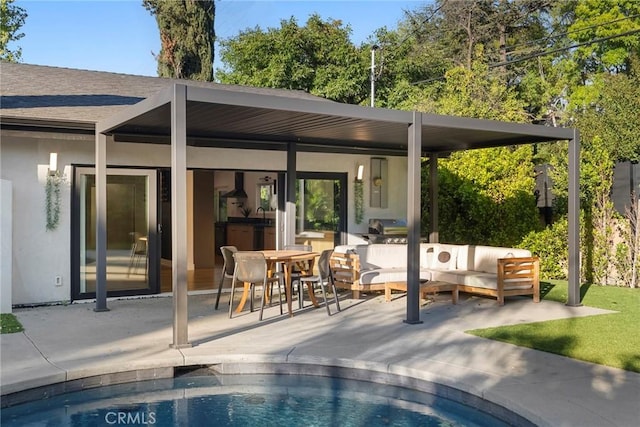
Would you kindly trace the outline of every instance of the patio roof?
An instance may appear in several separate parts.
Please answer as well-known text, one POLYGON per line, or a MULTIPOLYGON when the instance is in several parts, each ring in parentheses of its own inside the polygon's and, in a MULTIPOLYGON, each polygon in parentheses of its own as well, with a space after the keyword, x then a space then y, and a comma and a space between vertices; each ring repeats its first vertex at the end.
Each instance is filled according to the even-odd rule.
MULTIPOLYGON (((296 142, 298 151, 313 152, 359 153, 407 156, 407 127, 412 121, 412 112, 366 107, 307 99, 300 99, 264 94, 233 92, 218 89, 186 86, 187 145, 198 146, 287 150, 288 143, 296 142)), ((573 137, 573 129, 547 127, 539 125, 512 123, 428 114, 422 114, 421 151, 423 155, 463 150, 569 139, 573 137)), ((98 124, 101 131, 113 135, 116 140, 140 142, 170 143, 170 105, 172 98, 172 87, 98 124)))
MULTIPOLYGON (((186 253, 186 149, 187 145, 247 149, 282 150, 287 152, 287 171, 284 237, 285 244, 295 235, 295 190, 296 156, 297 151, 407 156, 407 222, 408 226, 407 323, 419 323, 419 258, 421 190, 421 156, 431 156, 430 185, 432 207, 437 207, 437 160, 440 154, 454 151, 569 139, 569 286, 568 305, 579 305, 578 179, 579 137, 575 129, 545 127, 538 125, 509 123, 348 105, 317 99, 301 99, 271 94, 232 92, 177 83, 153 96, 123 110, 96 124, 96 152, 97 272, 96 311, 106 310, 106 135, 112 135, 115 141, 162 143, 171 144, 172 168, 172 238, 174 298, 174 348, 188 346, 187 320, 186 253)), ((432 223, 437 223, 437 209, 431 208, 432 223)), ((430 237, 437 242, 437 231, 430 237)))

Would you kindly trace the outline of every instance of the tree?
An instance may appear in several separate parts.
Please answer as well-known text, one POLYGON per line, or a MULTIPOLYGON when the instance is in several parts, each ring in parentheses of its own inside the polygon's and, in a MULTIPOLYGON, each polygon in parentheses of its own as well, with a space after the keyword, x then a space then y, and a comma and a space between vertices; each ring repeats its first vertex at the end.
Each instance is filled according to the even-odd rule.
POLYGON ((590 73, 606 71, 613 73, 628 72, 631 58, 640 54, 640 3, 636 0, 582 0, 577 3, 574 10, 575 17, 569 28, 569 36, 573 41, 586 44, 577 48, 573 57, 586 79, 590 73), (587 43, 598 39, 604 39, 596 43, 587 43))
MULTIPOLYGON (((437 44, 431 42, 429 33, 409 18, 405 22, 400 24, 397 30, 392 31, 382 28, 377 30, 370 45, 378 45, 376 56, 376 106, 381 106, 389 108, 402 108, 407 99, 414 99, 423 95, 423 87, 414 83, 428 81, 439 80, 453 64, 450 59, 444 56, 444 52, 438 48, 437 44)), ((364 54, 368 54, 370 49, 367 48, 364 54)))
POLYGON ((521 53, 535 48, 540 44, 535 42, 543 36, 545 31, 544 15, 548 12, 551 0, 437 0, 434 4, 428 5, 412 13, 408 21, 429 40, 434 43, 456 64, 470 69, 478 46, 483 46, 487 60, 491 62, 505 62, 515 53, 521 53), (517 51, 508 51, 515 46, 519 47, 517 51))
POLYGON ((20 28, 24 25, 27 15, 26 11, 22 8, 14 5, 14 0, 0 0, 0 59, 11 62, 16 62, 20 61, 22 51, 20 47, 13 50, 9 50, 9 43, 16 41, 22 38, 25 34, 19 32, 20 28))
MULTIPOLYGON (((415 47, 407 54, 413 56, 415 51, 423 55, 422 64, 438 65, 441 70, 427 77, 411 80, 425 86, 437 86, 447 70, 456 67, 472 68, 478 51, 482 51, 483 60, 493 68, 492 76, 503 80, 503 86, 517 87, 526 103, 526 110, 532 119, 546 113, 548 102, 543 101, 547 96, 555 79, 552 74, 553 68, 550 60, 540 61, 519 61, 523 57, 543 50, 550 43, 547 37, 552 0, 478 0, 474 1, 454 0, 439 0, 408 14, 401 26, 408 28, 413 37, 415 47)), ((405 89, 404 94, 413 92, 405 89)))
POLYGON ((169 77, 208 81, 213 81, 213 71, 215 32, 214 28, 215 10, 214 0, 174 0, 170 1, 158 0, 143 0, 143 5, 156 19, 160 33, 161 45, 161 51, 156 57, 158 64, 158 76, 163 77, 169 77))
MULTIPOLYGON (((591 103, 583 109, 575 114, 576 125, 580 128, 583 139, 590 140, 596 137, 601 137, 607 146, 607 150, 615 161, 640 161, 640 119, 638 115, 640 110, 640 75, 633 71, 629 75, 621 74, 611 75, 607 73, 601 74, 594 77, 594 83, 590 86, 597 90, 596 97, 591 99, 591 103)), ((636 61, 638 67, 640 67, 640 61, 636 61)))
POLYGON ((345 103, 358 104, 367 98, 368 65, 360 49, 354 46, 349 39, 351 28, 336 20, 325 21, 315 14, 310 16, 305 25, 301 27, 293 17, 288 20, 282 20, 279 28, 270 28, 264 31, 259 27, 241 32, 238 36, 221 41, 221 56, 224 68, 215 72, 222 83, 301 90, 330 99, 345 103))

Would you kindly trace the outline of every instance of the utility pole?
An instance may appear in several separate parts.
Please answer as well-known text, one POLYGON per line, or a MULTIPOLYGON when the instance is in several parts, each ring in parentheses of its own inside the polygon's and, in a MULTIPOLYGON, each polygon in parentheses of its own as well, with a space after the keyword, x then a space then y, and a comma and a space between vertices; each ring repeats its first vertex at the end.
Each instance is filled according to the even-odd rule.
POLYGON ((375 51, 379 48, 376 44, 371 47, 371 65, 370 69, 371 73, 370 72, 371 94, 371 107, 375 107, 375 82, 376 78, 375 73, 375 51))

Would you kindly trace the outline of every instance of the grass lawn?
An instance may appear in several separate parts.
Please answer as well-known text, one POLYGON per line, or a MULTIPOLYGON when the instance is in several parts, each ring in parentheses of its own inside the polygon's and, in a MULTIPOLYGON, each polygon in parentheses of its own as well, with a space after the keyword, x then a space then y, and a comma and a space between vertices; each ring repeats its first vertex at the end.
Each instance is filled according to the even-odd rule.
MULTIPOLYGON (((553 353, 577 359, 636 372, 640 372, 640 289, 621 288, 608 286, 584 285, 580 291, 584 296, 581 303, 588 306, 618 311, 613 314, 550 321, 468 331, 467 332, 474 335, 553 353)), ((567 282, 559 281, 541 283, 543 299, 563 302, 567 301, 567 282)))
POLYGON ((0 333, 5 334, 14 333, 23 331, 23 327, 17 319, 13 314, 0 314, 0 333))

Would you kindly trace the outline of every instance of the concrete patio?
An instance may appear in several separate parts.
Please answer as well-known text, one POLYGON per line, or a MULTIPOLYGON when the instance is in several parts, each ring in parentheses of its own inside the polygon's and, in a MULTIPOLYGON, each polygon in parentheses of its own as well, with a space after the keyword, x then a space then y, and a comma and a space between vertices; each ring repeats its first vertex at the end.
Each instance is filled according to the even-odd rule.
POLYGON ((221 364, 231 370, 253 372, 265 366, 296 366, 312 370, 319 366, 330 366, 353 372, 361 379, 373 379, 389 376, 421 380, 458 389, 498 404, 521 415, 539 426, 637 426, 640 419, 640 374, 602 366, 471 336, 465 330, 502 325, 606 314, 605 310, 569 306, 549 301, 533 304, 529 298, 512 298, 501 308, 492 300, 465 296, 457 306, 451 305, 448 294, 439 295, 434 302, 420 307, 421 325, 404 324, 406 304, 404 297, 398 295, 388 304, 381 295, 361 300, 342 299, 343 311, 328 317, 324 308, 305 308, 292 318, 280 316, 277 306, 265 311, 265 321, 259 322, 257 312, 244 312, 228 320, 225 294, 219 311, 214 311, 215 293, 201 293, 189 295, 189 340, 194 347, 177 350, 169 347, 172 340, 172 298, 167 296, 109 301, 109 312, 95 313, 93 303, 19 309, 14 311, 26 332, 1 336, 0 384, 2 396, 38 387, 86 378, 88 383, 104 382, 112 374, 127 373, 135 378, 152 368, 160 375, 168 375, 177 366, 221 364))

